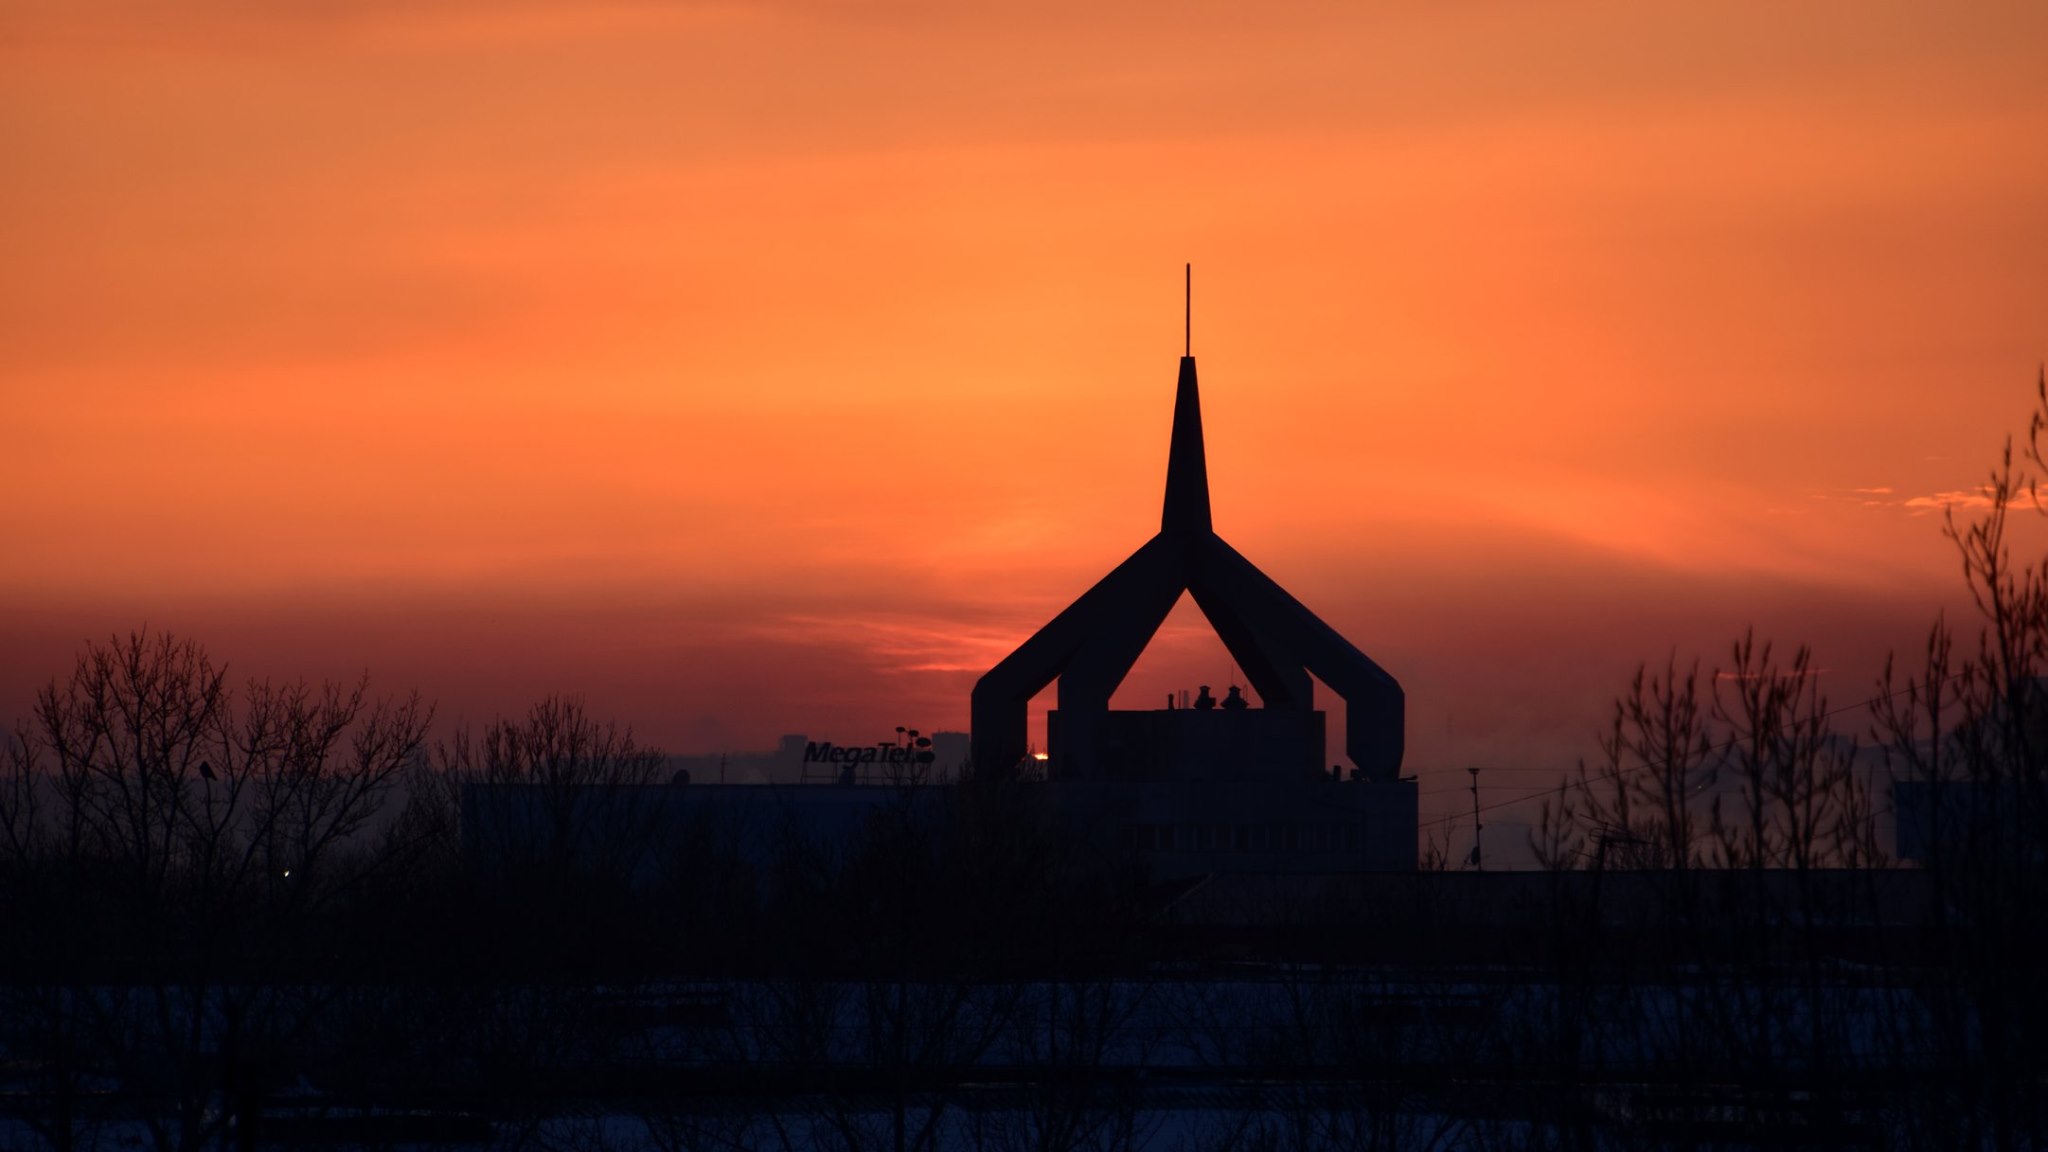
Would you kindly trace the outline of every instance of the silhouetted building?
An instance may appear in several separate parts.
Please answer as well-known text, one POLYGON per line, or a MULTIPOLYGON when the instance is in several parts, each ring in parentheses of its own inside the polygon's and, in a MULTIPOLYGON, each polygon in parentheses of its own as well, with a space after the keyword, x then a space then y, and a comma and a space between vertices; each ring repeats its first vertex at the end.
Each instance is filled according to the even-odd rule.
POLYGON ((1131 809, 1136 846, 1154 853, 1164 870, 1237 870, 1243 854, 1259 851, 1267 868, 1298 870, 1278 857, 1297 853, 1300 864, 1345 869, 1413 868, 1415 860, 1417 790, 1398 774, 1403 752, 1404 695, 1393 678, 1218 536, 1211 517, 1195 358, 1180 360, 1161 528, 1155 536, 981 678, 972 696, 973 759, 977 769, 1002 771, 1025 762, 1029 700, 1057 679, 1057 707, 1048 715, 1046 776, 1055 787, 1092 786, 1103 806, 1131 809), (1235 685, 1220 708, 1206 685, 1191 707, 1140 711, 1110 710, 1109 700, 1183 593, 1190 594, 1259 695, 1261 707, 1252 708, 1235 685), (1325 715, 1314 707, 1311 676, 1320 679, 1347 703, 1346 751, 1354 766, 1348 782, 1326 764, 1325 715))
MULTIPOLYGON (((1027 753, 1027 705, 1035 694, 1057 679, 1059 732, 1047 731, 1054 778, 1088 779, 1121 774, 1104 741, 1110 698, 1183 593, 1190 594, 1258 693, 1264 710, 1314 717, 1312 674, 1343 698, 1347 706, 1346 750, 1359 774, 1374 784, 1396 783, 1404 742, 1404 695, 1395 680, 1219 537, 1212 527, 1195 359, 1184 355, 1180 365, 1161 531, 981 678, 973 692, 974 763, 985 768, 1018 764, 1027 753)), ((1303 768, 1322 773, 1320 740, 1311 739, 1301 747, 1303 768)))
MULTIPOLYGON (((941 732, 919 743, 916 732, 898 728, 898 741, 846 746, 787 736, 775 754, 676 759, 674 786, 621 793, 616 808, 579 800, 593 817, 572 856, 628 841, 619 824, 650 818, 653 842, 717 833, 756 864, 795 842, 847 841, 903 787, 926 793, 970 762, 975 772, 1014 773, 1037 785, 1067 833, 1100 849, 1139 853, 1160 880, 1224 873, 1299 874, 1413 870, 1417 856, 1417 788, 1401 769, 1405 696, 1392 677, 1219 537, 1212 527, 1195 359, 1180 360, 1161 529, 1153 538, 981 678, 972 692, 972 742, 941 732), (1158 710, 1111 710, 1111 697, 1182 594, 1191 594, 1258 694, 1257 708, 1235 684, 1220 702, 1205 685, 1197 699, 1158 710), (1325 714, 1314 707, 1312 675, 1345 700, 1349 776, 1328 761, 1325 714), (1026 756, 1029 699, 1057 679, 1059 705, 1047 716, 1047 756, 1026 756)), ((557 801, 513 785, 464 793, 465 841, 478 847, 499 833, 560 826, 557 801)), ((945 806, 912 795, 904 811, 937 814, 945 806)))

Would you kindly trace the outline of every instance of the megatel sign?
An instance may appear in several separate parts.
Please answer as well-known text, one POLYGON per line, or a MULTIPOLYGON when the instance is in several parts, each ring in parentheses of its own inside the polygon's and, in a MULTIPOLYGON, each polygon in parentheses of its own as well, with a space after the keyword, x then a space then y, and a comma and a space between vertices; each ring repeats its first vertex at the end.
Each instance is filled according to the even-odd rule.
POLYGON ((894 766, 919 766, 932 764, 934 757, 930 739, 919 734, 916 729, 898 729, 899 739, 895 741, 879 741, 870 745, 838 745, 828 741, 811 741, 806 744, 803 760, 806 764, 827 764, 849 767, 869 765, 894 766))

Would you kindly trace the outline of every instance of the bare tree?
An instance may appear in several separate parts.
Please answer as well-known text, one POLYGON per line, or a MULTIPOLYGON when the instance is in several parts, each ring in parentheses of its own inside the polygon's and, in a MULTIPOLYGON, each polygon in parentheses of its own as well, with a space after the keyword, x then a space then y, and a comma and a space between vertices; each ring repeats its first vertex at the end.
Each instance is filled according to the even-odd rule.
POLYGON ((592 718, 577 698, 550 695, 517 720, 500 718, 475 735, 465 727, 436 747, 434 759, 444 785, 461 807, 464 853, 472 867, 489 868, 517 887, 590 881, 620 886, 631 882, 637 870, 653 865, 648 851, 666 813, 664 805, 638 791, 659 781, 664 758, 660 750, 638 744, 629 729, 592 718))
MULTIPOLYGON (((153 1142, 161 1149, 197 1148, 244 1120, 289 1046, 318 1011, 318 996, 274 981, 300 960, 311 913, 358 882, 371 862, 355 850, 397 779, 421 749, 430 712, 417 698, 371 702, 363 686, 250 683, 239 695, 228 688, 226 674, 194 641, 140 631, 86 649, 69 679, 47 684, 19 735, 0 816, 18 893, 58 914, 39 926, 32 955, 17 958, 44 982, 15 986, 37 1010, 23 1022, 41 1043, 113 1075, 143 1108, 153 1142)), ((53 1085, 57 1102, 46 1133, 58 1148, 73 1141, 62 1085, 53 1085)))
POLYGON ((1721 866, 1753 869, 1785 867, 1804 870, 1831 864, 1868 862, 1875 858, 1867 789, 1854 772, 1855 743, 1832 730, 1827 696, 1820 692, 1811 649, 1801 645, 1787 664, 1774 662, 1769 641, 1758 644, 1752 631, 1733 644, 1730 668, 1715 672, 1712 716, 1728 733, 1721 752, 1738 785, 1736 814, 1725 814, 1721 796, 1716 796, 1710 810, 1710 823, 1721 866))
POLYGON ((1535 847, 1558 864, 1568 859, 1615 864, 1606 851, 1610 845, 1627 844, 1632 850, 1626 864, 1683 871, 1702 862, 1700 848, 1706 821, 1694 798, 1714 780, 1715 764, 1708 728, 1710 703, 1701 694, 1698 664, 1680 672, 1674 653, 1661 675, 1639 665, 1627 693, 1615 701, 1608 729, 1599 738, 1602 760, 1596 767, 1580 762, 1576 774, 1540 812, 1535 847))
POLYGON ((1979 619, 1974 645, 1938 619, 1930 632, 1920 667, 1903 673, 1888 663, 1873 724, 1896 780, 1921 786, 1919 810, 1897 812, 1904 832, 1918 833, 1936 893, 1933 908, 1941 948, 1916 990, 1930 1033, 1917 1039, 1933 1047, 1948 1066, 1973 1070, 1906 1122, 1939 1133, 1943 1141, 2009 1147, 2048 1144, 2048 1116, 2037 1089, 2048 1066, 2033 1038, 2048 1026, 2048 997, 2030 962, 2048 947, 2048 927, 2041 915, 2048 893, 2048 697, 2040 674, 2048 662, 2048 559, 2016 556, 2014 512, 2030 507, 2043 513, 2041 482, 2048 469, 2048 372, 2037 376, 2035 406, 2023 447, 2008 438, 1976 501, 1949 508, 1943 521, 1979 619))

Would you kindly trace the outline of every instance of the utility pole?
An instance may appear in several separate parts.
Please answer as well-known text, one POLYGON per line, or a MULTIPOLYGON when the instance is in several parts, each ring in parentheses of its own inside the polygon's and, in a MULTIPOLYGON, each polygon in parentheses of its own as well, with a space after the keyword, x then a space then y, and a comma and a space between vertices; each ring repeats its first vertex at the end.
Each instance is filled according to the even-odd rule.
POLYGON ((1471 775, 1471 788, 1473 808, 1475 842, 1470 857, 1470 862, 1476 871, 1483 871, 1483 860, 1481 850, 1481 833, 1484 827, 1480 822, 1479 787, 1480 767, 1469 767, 1468 771, 1471 775))

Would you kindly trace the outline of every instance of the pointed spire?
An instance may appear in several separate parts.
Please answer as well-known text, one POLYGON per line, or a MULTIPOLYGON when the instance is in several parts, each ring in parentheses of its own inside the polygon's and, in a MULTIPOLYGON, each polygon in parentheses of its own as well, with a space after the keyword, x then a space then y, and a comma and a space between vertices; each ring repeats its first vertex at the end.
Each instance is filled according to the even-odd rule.
POLYGON ((1161 531, 1177 530, 1206 533, 1213 531, 1210 506, 1195 359, 1185 355, 1180 362, 1161 531))

